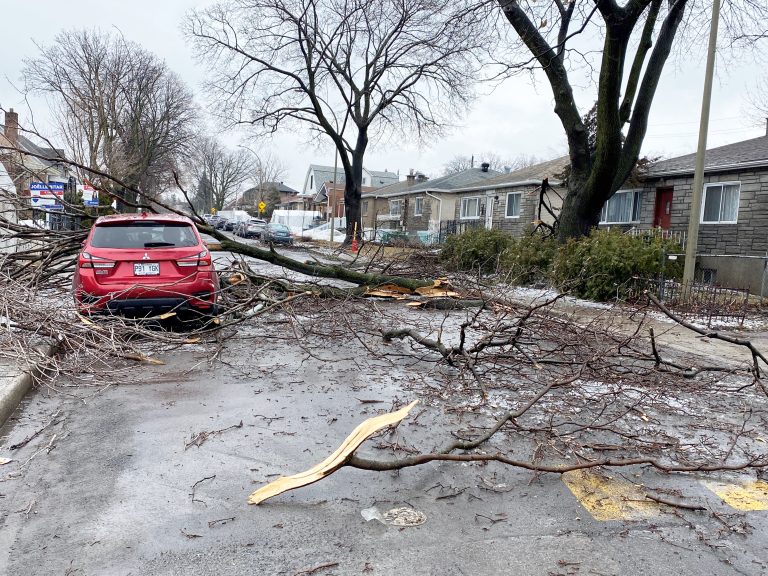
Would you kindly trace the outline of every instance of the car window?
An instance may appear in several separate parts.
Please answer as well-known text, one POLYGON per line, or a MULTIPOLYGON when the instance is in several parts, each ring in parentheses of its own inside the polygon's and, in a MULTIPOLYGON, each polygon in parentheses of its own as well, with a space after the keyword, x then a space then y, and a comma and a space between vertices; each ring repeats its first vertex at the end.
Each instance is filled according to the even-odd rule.
POLYGON ((185 223, 161 222, 143 220, 135 222, 122 222, 118 224, 103 224, 95 227, 91 241, 92 247, 105 248, 141 249, 150 248, 187 247, 197 246, 198 242, 191 225, 185 223))
POLYGON ((286 231, 288 230, 287 226, 280 224, 270 224, 270 228, 275 231, 286 231))

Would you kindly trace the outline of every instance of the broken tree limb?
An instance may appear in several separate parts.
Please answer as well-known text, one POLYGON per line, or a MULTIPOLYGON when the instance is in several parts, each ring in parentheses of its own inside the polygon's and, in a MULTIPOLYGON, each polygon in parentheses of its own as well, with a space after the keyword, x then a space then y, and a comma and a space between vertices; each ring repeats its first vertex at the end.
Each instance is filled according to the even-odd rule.
POLYGON ((740 346, 746 347, 751 353, 753 364, 753 371, 755 378, 760 378, 760 373, 759 359, 768 367, 768 361, 762 352, 758 350, 750 340, 735 337, 715 331, 706 330, 686 321, 666 307, 659 299, 652 294, 646 291, 648 298, 667 316, 679 324, 703 336, 719 340, 740 346))
POLYGON ((277 252, 238 242, 215 229, 198 225, 201 232, 211 235, 221 243, 222 250, 233 252, 261 260, 313 277, 320 277, 330 279, 336 279, 359 285, 374 286, 389 283, 413 290, 421 287, 432 286, 434 282, 417 279, 361 272, 336 265, 325 265, 309 262, 300 262, 277 252))
POLYGON ((398 423, 405 418, 418 401, 414 401, 399 410, 368 419, 357 426, 336 451, 320 463, 306 471, 289 477, 281 477, 251 494, 248 501, 249 504, 259 504, 265 500, 287 491, 308 485, 318 481, 329 475, 344 465, 356 449, 368 438, 381 429, 398 423))

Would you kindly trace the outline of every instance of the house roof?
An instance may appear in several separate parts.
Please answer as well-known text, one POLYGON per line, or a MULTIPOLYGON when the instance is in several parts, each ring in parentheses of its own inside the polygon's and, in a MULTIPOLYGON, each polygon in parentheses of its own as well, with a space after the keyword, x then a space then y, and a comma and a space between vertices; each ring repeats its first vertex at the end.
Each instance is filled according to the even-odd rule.
MULTIPOLYGON (((294 195, 298 194, 300 192, 288 186, 281 182, 266 182, 262 184, 263 188, 268 190, 276 188, 278 192, 283 194, 294 195)), ((259 187, 257 185, 246 190, 244 193, 245 194, 255 193, 259 191, 259 187)))
MULTIPOLYGON (((26 157, 45 168, 56 166, 59 162, 46 160, 43 158, 56 158, 65 159, 65 152, 63 149, 47 147, 38 145, 20 133, 17 137, 17 147, 21 150, 37 155, 35 157, 26 157)), ((0 135, 5 135, 5 126, 0 123, 0 135)), ((11 145, 6 136, 4 139, 9 145, 11 145)))
MULTIPOLYGON (((336 176, 334 179, 334 167, 320 165, 310 164, 307 174, 308 179, 310 171, 314 173, 314 194, 318 193, 325 182, 335 182, 340 184, 345 183, 345 174, 342 167, 336 167, 336 176)), ((371 175, 372 181, 371 183, 372 187, 380 187, 392 182, 397 182, 399 178, 398 174, 387 171, 379 171, 365 170, 371 175)))
POLYGON ((409 193, 423 191, 435 191, 440 192, 453 191, 485 183, 502 174, 493 170, 484 171, 480 168, 471 168, 459 172, 418 183, 409 186, 407 181, 400 182, 371 191, 363 195, 381 197, 395 196, 409 193))
POLYGON ((540 182, 547 177, 553 185, 559 181, 558 177, 569 164, 571 159, 566 155, 554 159, 529 166, 502 175, 483 183, 485 186, 502 185, 509 186, 525 184, 529 184, 532 182, 540 182))
POLYGON ((383 197, 398 196, 420 191, 435 192, 459 192, 517 186, 530 185, 539 185, 544 178, 549 178, 552 184, 558 183, 558 176, 569 163, 569 156, 563 156, 551 160, 530 166, 508 173, 502 173, 490 170, 484 173, 480 168, 475 168, 420 183, 409 187, 407 182, 401 182, 370 192, 367 196, 383 197))
MULTIPOLYGON (((759 137, 706 150, 705 158, 705 170, 709 172, 713 171, 764 166, 768 166, 768 135, 759 137)), ((692 174, 695 170, 696 153, 690 154, 656 162, 650 169, 648 173, 649 177, 677 174, 692 174)))

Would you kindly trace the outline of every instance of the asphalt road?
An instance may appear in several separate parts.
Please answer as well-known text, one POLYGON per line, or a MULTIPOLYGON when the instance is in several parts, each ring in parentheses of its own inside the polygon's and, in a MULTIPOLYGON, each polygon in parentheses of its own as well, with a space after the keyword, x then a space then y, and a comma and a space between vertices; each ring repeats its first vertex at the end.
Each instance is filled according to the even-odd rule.
MULTIPOLYGON (((160 355, 165 365, 130 365, 122 371, 104 372, 101 384, 114 384, 106 388, 65 388, 66 382, 56 382, 57 392, 38 389, 0 432, 0 454, 15 460, 0 467, 0 574, 17 576, 321 574, 474 575, 767 574, 768 566, 768 510, 738 511, 727 505, 695 475, 660 476, 629 469, 599 481, 577 478, 572 489, 556 474, 537 475, 496 465, 432 464, 391 474, 344 469, 320 482, 251 507, 246 503, 249 493, 278 476, 307 469, 327 456, 361 420, 420 396, 411 383, 428 381, 431 364, 399 361, 392 350, 392 365, 372 358, 348 339, 329 337, 325 346, 306 353, 279 322, 270 321, 222 343, 212 363, 210 350, 194 344, 160 355), (598 519, 612 493, 644 483, 672 487, 712 508, 718 515, 647 504, 637 515, 623 509, 616 519, 598 519), (423 525, 403 528, 363 519, 361 511, 374 505, 382 512, 408 506, 424 514, 423 525), (9 447, 49 424, 23 448, 9 452, 9 447), (207 431, 201 446, 184 446, 207 431)), ((393 435, 367 442, 362 452, 386 458, 385 443, 433 448, 456 423, 459 416, 426 399, 393 435)))

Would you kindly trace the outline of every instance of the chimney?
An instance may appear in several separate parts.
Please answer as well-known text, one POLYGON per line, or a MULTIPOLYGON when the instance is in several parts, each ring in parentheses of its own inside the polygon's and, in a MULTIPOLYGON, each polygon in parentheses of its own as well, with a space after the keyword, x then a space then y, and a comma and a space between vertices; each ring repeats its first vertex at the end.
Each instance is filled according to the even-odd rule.
POLYGON ((766 136, 768 136, 768 117, 766 117, 766 136))
POLYGON ((18 114, 11 107, 5 114, 5 119, 4 136, 8 139, 12 146, 18 146, 18 131, 19 133, 18 114))
POLYGON ((416 182, 419 183, 427 182, 428 178, 425 174, 419 172, 419 173, 416 174, 416 182))
POLYGON ((416 176, 413 169, 410 169, 410 171, 406 178, 407 185, 410 187, 410 186, 414 185, 416 178, 416 176))
POLYGON ((481 164, 481 168, 482 172, 488 172, 490 167, 490 165, 488 162, 484 162, 481 164))

